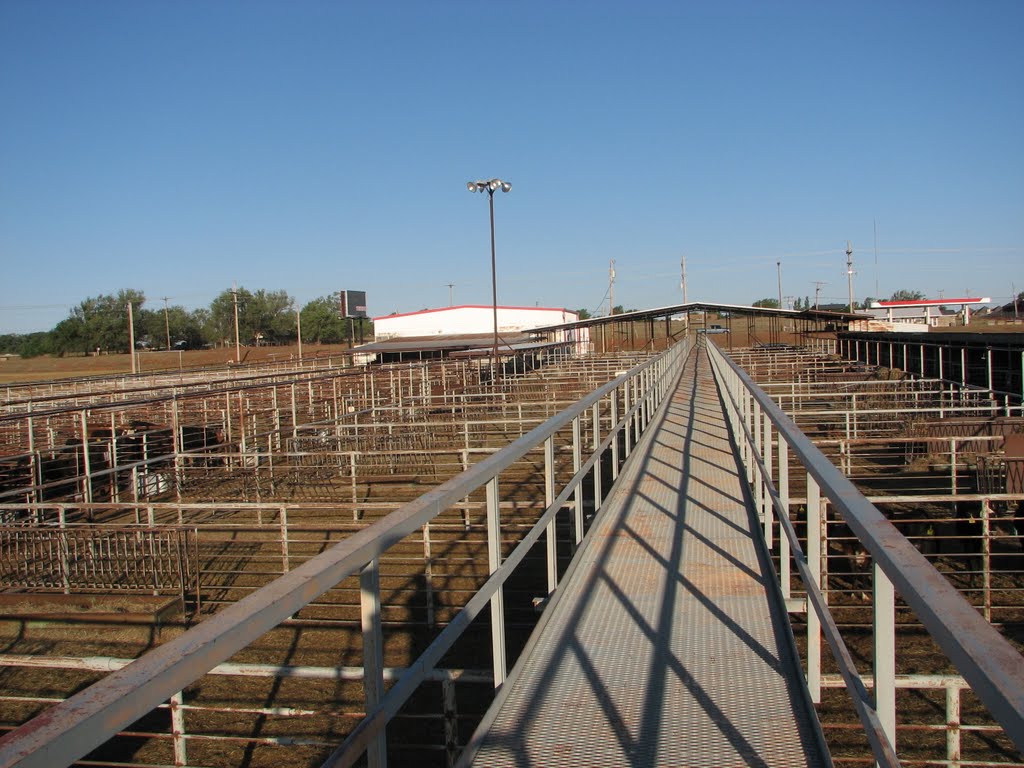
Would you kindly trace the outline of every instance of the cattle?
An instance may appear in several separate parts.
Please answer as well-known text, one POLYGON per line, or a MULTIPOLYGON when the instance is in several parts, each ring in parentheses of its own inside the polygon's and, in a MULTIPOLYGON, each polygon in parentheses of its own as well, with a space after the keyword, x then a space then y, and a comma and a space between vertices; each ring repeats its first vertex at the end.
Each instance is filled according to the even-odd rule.
POLYGON ((226 450, 225 433, 222 427, 218 425, 184 425, 179 428, 180 438, 179 442, 181 454, 192 454, 186 458, 186 462, 193 466, 203 466, 207 467, 222 466, 226 463, 222 454, 226 450))

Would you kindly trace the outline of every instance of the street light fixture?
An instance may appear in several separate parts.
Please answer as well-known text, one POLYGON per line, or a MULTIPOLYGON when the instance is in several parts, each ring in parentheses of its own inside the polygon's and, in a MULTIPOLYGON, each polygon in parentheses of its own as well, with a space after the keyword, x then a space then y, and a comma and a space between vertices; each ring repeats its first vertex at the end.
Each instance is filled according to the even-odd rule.
POLYGON ((496 282, 496 272, 493 195, 499 188, 504 193, 511 191, 511 184, 496 178, 485 181, 471 181, 466 184, 469 192, 487 192, 489 201, 491 249, 492 295, 493 319, 492 379, 492 384, 496 384, 498 377, 498 328, 496 282))

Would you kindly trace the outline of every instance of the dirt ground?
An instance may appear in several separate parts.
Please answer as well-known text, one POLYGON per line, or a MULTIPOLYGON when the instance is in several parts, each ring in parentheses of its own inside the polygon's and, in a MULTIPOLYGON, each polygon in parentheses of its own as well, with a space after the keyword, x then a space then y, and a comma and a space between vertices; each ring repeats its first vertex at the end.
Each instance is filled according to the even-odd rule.
MULTIPOLYGON (((31 358, 0 358, 0 384, 90 376, 132 373, 131 355, 125 354, 100 354, 102 355, 56 357, 46 356, 31 358)), ((228 365, 235 360, 235 348, 230 346, 221 348, 181 351, 141 351, 137 353, 139 372, 228 365)), ((242 347, 242 363, 294 359, 298 357, 298 345, 286 346, 242 347)), ((337 354, 348 349, 348 345, 323 345, 303 344, 303 359, 337 354)))

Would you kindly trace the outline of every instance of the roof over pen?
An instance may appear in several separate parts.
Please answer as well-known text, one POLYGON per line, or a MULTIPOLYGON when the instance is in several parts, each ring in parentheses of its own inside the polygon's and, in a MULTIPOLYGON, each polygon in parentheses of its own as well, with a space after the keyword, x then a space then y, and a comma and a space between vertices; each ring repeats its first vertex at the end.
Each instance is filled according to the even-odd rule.
POLYGON ((592 318, 575 322, 535 328, 534 331, 547 331, 567 328, 586 327, 616 322, 626 322, 661 319, 692 312, 727 312, 736 314, 769 316, 823 320, 845 321, 870 317, 863 314, 810 309, 802 311, 708 302, 688 302, 663 307, 592 318))
MULTIPOLYGON (((494 342, 493 335, 471 334, 460 334, 456 335, 437 335, 418 337, 398 337, 369 343, 353 348, 352 352, 356 354, 385 353, 415 353, 439 351, 469 354, 474 351, 489 352, 493 350, 494 342)), ((534 334, 522 332, 499 333, 499 353, 507 354, 513 352, 553 345, 550 343, 537 341, 534 334)))

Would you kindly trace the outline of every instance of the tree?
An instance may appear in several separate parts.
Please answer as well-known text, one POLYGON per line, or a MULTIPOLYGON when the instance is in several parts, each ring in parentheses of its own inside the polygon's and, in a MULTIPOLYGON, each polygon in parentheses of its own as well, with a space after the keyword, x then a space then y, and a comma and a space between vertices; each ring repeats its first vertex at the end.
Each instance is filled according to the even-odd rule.
POLYGON ((69 317, 56 326, 53 333, 54 350, 60 354, 76 351, 87 353, 98 348, 103 350, 125 352, 129 351, 128 304, 131 303, 134 316, 141 319, 141 310, 146 298, 142 292, 134 289, 121 289, 116 296, 106 295, 87 298, 71 310, 69 317))
POLYGON ((347 338, 349 331, 349 323, 340 314, 340 298, 338 292, 315 299, 304 306, 301 311, 302 336, 304 341, 315 343, 340 343, 347 338))
POLYGON ((584 308, 581 308, 575 311, 578 315, 578 319, 582 321, 583 320, 590 319, 591 315, 590 311, 584 308))
POLYGON ((771 298, 765 298, 755 301, 752 305, 753 307, 766 308, 772 308, 779 309, 779 303, 777 299, 771 298))
POLYGON ((292 310, 294 301, 284 290, 268 291, 260 289, 252 293, 244 288, 224 290, 211 302, 209 317, 205 330, 209 338, 220 342, 233 343, 235 337, 234 324, 235 301, 237 297, 239 341, 246 344, 254 343, 260 339, 271 341, 287 341, 295 338, 295 320, 292 310))
POLYGON ((925 294, 919 291, 915 291, 904 289, 900 289, 893 293, 890 299, 892 301, 911 301, 925 299, 925 294))

